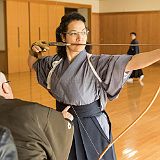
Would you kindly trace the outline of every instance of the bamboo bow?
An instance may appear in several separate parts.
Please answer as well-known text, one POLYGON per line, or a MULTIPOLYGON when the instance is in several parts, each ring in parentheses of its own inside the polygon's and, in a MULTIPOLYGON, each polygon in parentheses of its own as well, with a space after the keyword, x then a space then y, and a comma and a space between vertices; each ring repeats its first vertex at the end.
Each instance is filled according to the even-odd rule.
MULTIPOLYGON (((97 150, 93 144, 91 139, 90 139, 92 144, 94 147, 96 151, 99 156, 98 160, 101 160, 104 155, 115 142, 121 137, 130 129, 145 115, 143 114, 146 114, 148 110, 149 110, 156 99, 160 91, 160 85, 154 96, 152 100, 146 109, 141 113, 137 119, 128 126, 125 130, 121 132, 121 134, 114 139, 104 150, 100 155, 97 150)), ((97 46, 160 46, 160 44, 117 44, 119 43, 111 44, 104 44, 92 43, 82 44, 72 43, 70 44, 62 42, 48 42, 49 46, 62 46, 60 47, 75 45, 82 45, 97 46)), ((87 136, 89 136, 88 134, 87 132, 87 136)))
POLYGON ((133 127, 144 115, 145 114, 146 114, 148 110, 149 110, 156 99, 160 91, 160 85, 159 87, 150 103, 146 109, 140 114, 138 118, 127 127, 124 131, 111 142, 104 150, 100 155, 98 160, 102 160, 101 159, 111 146, 121 137, 130 129, 132 128, 130 127, 133 127))

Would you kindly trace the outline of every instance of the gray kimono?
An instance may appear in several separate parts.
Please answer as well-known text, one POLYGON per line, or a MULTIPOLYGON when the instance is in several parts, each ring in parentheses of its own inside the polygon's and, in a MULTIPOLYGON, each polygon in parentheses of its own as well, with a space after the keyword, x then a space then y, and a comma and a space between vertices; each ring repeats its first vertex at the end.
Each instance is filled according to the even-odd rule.
MULTIPOLYGON (((56 98, 57 102, 57 110, 61 110, 66 105, 64 104, 74 106, 74 113, 72 110, 71 112, 74 116, 74 121, 75 129, 74 138, 69 160, 96 160, 105 147, 110 143, 111 139, 111 128, 109 119, 107 115, 104 110, 108 99, 111 100, 115 99, 118 95, 124 83, 124 74, 126 65, 133 56, 125 55, 92 55, 89 60, 87 57, 88 53, 84 50, 79 53, 71 63, 66 59, 61 58, 58 54, 53 57, 49 56, 39 60, 34 64, 34 68, 37 73, 37 78, 39 83, 44 87, 56 98), (100 79, 100 81, 91 68, 92 65, 100 79), (98 136, 104 138, 94 138, 98 136), (95 112, 94 108, 98 108, 95 112), (83 114, 85 112, 88 114, 83 114), (90 60, 91 65, 89 63, 90 60)), ((114 148, 108 149, 108 151, 104 157, 104 159, 115 160, 114 148)))

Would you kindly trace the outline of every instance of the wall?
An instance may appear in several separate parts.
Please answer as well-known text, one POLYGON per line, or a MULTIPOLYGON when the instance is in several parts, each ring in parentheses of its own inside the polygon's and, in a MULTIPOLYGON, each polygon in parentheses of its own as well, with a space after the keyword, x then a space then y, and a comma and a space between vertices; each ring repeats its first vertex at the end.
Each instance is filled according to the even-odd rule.
MULTIPOLYGON (((95 44, 99 44, 100 42, 100 17, 98 13, 92 13, 91 22, 91 33, 88 34, 91 34, 91 42, 95 44)), ((100 47, 98 46, 92 46, 92 53, 97 54, 101 53, 100 52, 100 47)))
MULTIPOLYGON (((137 38, 139 41, 139 43, 150 44, 159 44, 160 40, 160 34, 159 30, 160 26, 160 11, 148 11, 144 12, 140 12, 112 13, 101 13, 100 16, 100 21, 103 21, 103 23, 100 27, 100 43, 119 43, 126 44, 130 43, 131 39, 130 38, 129 33, 133 31, 137 33, 137 38)), ((101 47, 101 53, 107 53, 117 54, 126 53, 128 49, 129 46, 125 46, 121 45, 123 46, 109 46, 101 47)), ((140 48, 141 52, 146 51, 148 51, 159 48, 159 45, 155 46, 156 45, 152 45, 148 46, 140 46, 140 48)))
POLYGON ((86 26, 88 27, 89 26, 88 23, 88 9, 80 8, 79 7, 78 12, 84 16, 86 20, 86 26))
MULTIPOLYGON (((157 44, 159 43, 160 39, 160 35, 159 31, 160 25, 160 0, 133 0, 135 1, 127 0, 100 0, 99 10, 100 12, 99 16, 100 18, 100 22, 104 21, 100 25, 100 43, 129 43, 130 41, 129 32, 133 31, 137 32, 137 39, 138 39, 140 43, 153 44, 157 44)), ((128 49, 128 46, 106 46, 104 47, 100 47, 100 53, 119 54, 126 53, 128 49)), ((160 47, 158 45, 156 46, 140 46, 140 48, 141 52, 145 51, 149 51, 160 47)))
POLYGON ((2 0, 0 0, 0 71, 4 72, 5 74, 7 70, 7 60, 6 62, 7 57, 5 49, 5 28, 4 13, 4 4, 2 0))
POLYGON ((104 13, 109 12, 124 12, 141 11, 155 11, 160 10, 160 0, 151 0, 153 1, 149 0, 99 0, 100 2, 99 11, 104 13))
POLYGON ((52 0, 56 2, 56 1, 63 2, 75 3, 79 4, 77 3, 82 4, 92 5, 92 12, 99 12, 99 0, 75 0, 77 1, 73 0, 52 0))

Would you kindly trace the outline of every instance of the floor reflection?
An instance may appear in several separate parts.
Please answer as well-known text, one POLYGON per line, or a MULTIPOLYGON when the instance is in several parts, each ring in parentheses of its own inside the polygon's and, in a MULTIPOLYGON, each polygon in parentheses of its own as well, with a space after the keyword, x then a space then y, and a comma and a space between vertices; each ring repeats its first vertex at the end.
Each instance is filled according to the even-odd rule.
POLYGON ((141 103, 141 99, 143 88, 143 87, 138 80, 136 81, 135 81, 132 83, 127 83, 127 89, 128 103, 128 107, 130 111, 132 118, 134 119, 139 116, 141 109, 140 111, 141 103))

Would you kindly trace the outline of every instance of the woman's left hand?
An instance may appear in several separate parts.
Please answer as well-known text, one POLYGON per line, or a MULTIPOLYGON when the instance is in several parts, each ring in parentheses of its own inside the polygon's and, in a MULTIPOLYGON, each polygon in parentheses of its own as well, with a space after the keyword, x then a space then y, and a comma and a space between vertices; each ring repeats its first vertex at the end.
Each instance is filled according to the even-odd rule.
POLYGON ((70 107, 71 106, 67 106, 62 112, 63 116, 65 119, 70 119, 68 120, 73 121, 73 115, 70 113, 68 111, 70 107))

